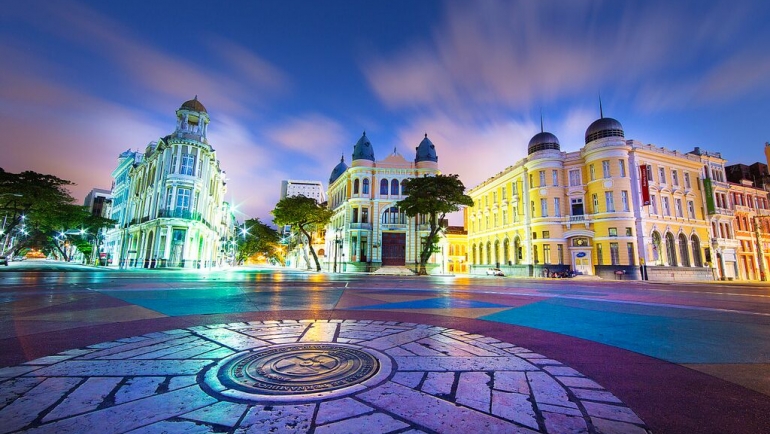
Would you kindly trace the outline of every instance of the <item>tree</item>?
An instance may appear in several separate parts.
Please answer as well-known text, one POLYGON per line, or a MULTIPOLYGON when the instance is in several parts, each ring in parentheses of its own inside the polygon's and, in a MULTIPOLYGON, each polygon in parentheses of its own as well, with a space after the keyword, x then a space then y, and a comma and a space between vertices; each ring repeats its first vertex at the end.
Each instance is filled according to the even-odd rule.
POLYGON ((275 209, 271 212, 275 218, 274 221, 276 225, 280 226, 290 225, 301 233, 307 241, 307 244, 315 262, 317 271, 321 271, 321 266, 316 253, 312 246, 312 237, 311 233, 325 226, 331 219, 333 212, 321 205, 313 198, 298 195, 284 198, 277 203, 275 209))
POLYGON ((464 193, 465 187, 457 175, 437 175, 406 179, 404 183, 407 197, 395 203, 410 219, 419 215, 426 216, 430 226, 430 230, 420 253, 419 275, 427 275, 426 264, 437 245, 439 240, 438 233, 441 228, 440 223, 445 218, 447 213, 459 211, 461 206, 473 206, 473 199, 464 193))
POLYGON ((280 260, 280 255, 278 255, 278 246, 280 239, 280 235, 276 230, 261 222, 259 218, 245 220, 242 233, 238 238, 238 249, 237 262, 241 263, 251 256, 257 254, 261 254, 269 259, 280 260))

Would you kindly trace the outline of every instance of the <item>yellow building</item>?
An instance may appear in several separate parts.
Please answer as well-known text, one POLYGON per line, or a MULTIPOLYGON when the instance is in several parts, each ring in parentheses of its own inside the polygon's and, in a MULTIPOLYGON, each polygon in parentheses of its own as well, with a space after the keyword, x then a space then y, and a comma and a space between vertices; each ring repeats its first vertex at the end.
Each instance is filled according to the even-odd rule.
POLYGON ((641 264, 647 264, 646 272, 650 279, 710 280, 714 276, 704 260, 709 238, 709 226, 706 220, 701 181, 703 166, 700 155, 689 153, 685 154, 625 139, 622 126, 616 119, 602 117, 587 127, 584 148, 574 152, 562 152, 556 135, 542 131, 529 140, 528 156, 468 191, 475 204, 465 211, 472 274, 481 274, 491 266, 500 267, 507 275, 536 277, 565 272, 614 278, 642 279, 641 264))

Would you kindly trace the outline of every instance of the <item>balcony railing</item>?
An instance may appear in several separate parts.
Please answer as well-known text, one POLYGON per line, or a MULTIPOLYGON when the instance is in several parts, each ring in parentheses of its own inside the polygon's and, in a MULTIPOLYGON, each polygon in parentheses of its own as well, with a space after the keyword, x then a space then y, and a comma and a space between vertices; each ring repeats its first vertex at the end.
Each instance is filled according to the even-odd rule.
POLYGON ((725 215, 731 216, 734 215, 734 210, 729 209, 725 208, 715 208, 713 213, 708 213, 712 215, 714 214, 725 215))
POLYGON ((384 230, 406 230, 407 226, 406 224, 381 224, 381 229, 384 230))
POLYGON ((350 223, 349 225, 349 229, 356 229, 371 230, 372 228, 372 224, 370 223, 350 223))
POLYGON ((158 218, 176 218, 190 220, 203 221, 202 214, 188 210, 178 209, 162 209, 158 211, 158 218))

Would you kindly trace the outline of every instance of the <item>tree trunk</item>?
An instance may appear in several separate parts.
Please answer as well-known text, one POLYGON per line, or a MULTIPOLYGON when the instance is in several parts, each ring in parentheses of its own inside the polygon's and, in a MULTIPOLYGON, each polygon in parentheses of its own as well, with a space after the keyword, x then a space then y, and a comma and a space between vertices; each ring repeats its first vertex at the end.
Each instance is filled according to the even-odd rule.
MULTIPOLYGON (((307 243, 309 250, 313 256, 316 267, 316 271, 319 272, 321 271, 321 268, 319 260, 315 251, 312 246, 311 239, 310 235, 307 233, 305 229, 300 226, 300 229, 307 239, 307 243)), ((307 261, 309 267, 309 261, 307 261)))

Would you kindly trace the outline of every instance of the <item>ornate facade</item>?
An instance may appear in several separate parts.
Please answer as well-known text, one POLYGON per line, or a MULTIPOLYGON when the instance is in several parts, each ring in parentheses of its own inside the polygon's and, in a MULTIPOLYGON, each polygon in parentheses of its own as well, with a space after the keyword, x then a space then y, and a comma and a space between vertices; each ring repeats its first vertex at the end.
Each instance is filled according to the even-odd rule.
POLYGON ((405 266, 412 267, 419 262, 419 253, 423 239, 429 232, 429 225, 418 218, 409 218, 394 204, 405 197, 402 183, 409 178, 438 174, 438 158, 433 144, 426 135, 417 147, 414 161, 407 161, 396 149, 383 160, 375 160, 373 147, 365 132, 354 146, 350 167, 344 161, 344 156, 331 173, 327 195, 328 205, 334 211, 334 215, 326 230, 326 269, 333 272, 352 271, 373 271, 383 266, 405 266))
POLYGON ((126 156, 121 155, 121 163, 115 173, 115 198, 125 197, 125 202, 113 206, 113 219, 119 221, 118 233, 111 236, 117 264, 123 267, 155 268, 159 267, 206 268, 224 265, 229 262, 228 245, 233 233, 234 221, 228 205, 224 200, 225 188, 224 172, 220 168, 214 148, 208 143, 207 134, 210 119, 205 107, 195 98, 184 103, 176 112, 177 123, 174 133, 149 144, 141 158, 126 156))

